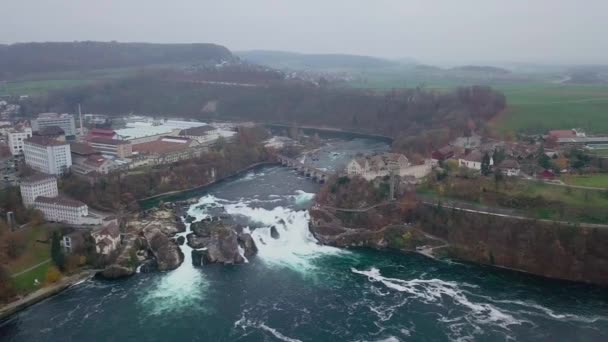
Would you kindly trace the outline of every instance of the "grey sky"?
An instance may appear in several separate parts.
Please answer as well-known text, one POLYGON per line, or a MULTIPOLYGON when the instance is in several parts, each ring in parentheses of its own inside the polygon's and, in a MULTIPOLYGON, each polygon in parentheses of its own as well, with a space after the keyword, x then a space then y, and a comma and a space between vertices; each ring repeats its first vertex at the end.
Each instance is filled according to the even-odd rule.
POLYGON ((348 53, 390 57, 412 57, 426 63, 517 62, 578 63, 608 63, 608 0, 298 0, 36 0, 0 0, 0 11, 5 13, 0 21, 0 42, 96 40, 163 42, 212 42, 224 45, 233 50, 266 49, 324 53, 348 53))

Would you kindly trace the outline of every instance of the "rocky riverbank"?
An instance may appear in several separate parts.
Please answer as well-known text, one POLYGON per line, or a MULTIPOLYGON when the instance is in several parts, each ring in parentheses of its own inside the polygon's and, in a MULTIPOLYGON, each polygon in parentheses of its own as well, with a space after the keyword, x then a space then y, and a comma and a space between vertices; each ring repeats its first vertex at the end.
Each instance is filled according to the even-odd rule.
MULTIPOLYGON (((336 209, 317 205, 310 210, 311 220, 310 229, 314 236, 323 244, 343 248, 364 247, 382 250, 387 249, 399 250, 405 252, 437 251, 447 244, 443 240, 421 231, 417 226, 404 222, 404 217, 395 203, 389 203, 385 205, 366 210, 357 211, 336 209)), ((429 257, 435 254, 422 253, 429 257)))

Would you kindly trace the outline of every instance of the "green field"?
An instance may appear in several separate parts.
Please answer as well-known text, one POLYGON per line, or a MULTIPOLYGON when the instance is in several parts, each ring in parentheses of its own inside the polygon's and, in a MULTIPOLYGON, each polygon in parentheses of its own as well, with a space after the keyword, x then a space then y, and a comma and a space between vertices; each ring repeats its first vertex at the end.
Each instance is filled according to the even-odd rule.
POLYGON ((93 82, 89 80, 39 80, 37 81, 19 81, 1 84, 0 85, 0 95, 28 95, 30 96, 43 94, 49 91, 79 86, 93 82))
POLYGON ((602 85, 568 85, 542 84, 525 84, 509 86, 498 86, 497 88, 505 94, 507 98, 508 108, 503 118, 497 122, 497 130, 506 131, 536 133, 543 133, 552 129, 582 128, 591 133, 608 133, 608 86, 602 85))
MULTIPOLYGON (((17 274, 22 271, 46 261, 50 258, 50 243, 42 243, 37 241, 46 241, 48 237, 49 227, 44 225, 39 227, 26 227, 16 232, 9 234, 15 234, 20 236, 25 240, 26 246, 24 251, 20 257, 10 262, 7 267, 11 274, 17 274)), ((38 279, 41 284, 44 284, 46 272, 51 265, 52 267, 52 262, 39 266, 14 278, 15 288, 21 293, 25 293, 37 289, 34 285, 34 279, 38 279)))
POLYGON ((574 176, 566 176, 562 177, 562 181, 566 183, 571 185, 591 187, 604 188, 608 189, 608 174, 592 174, 594 175, 574 176))
POLYGON ((62 72, 40 73, 26 75, 14 80, 4 82, 0 82, 0 95, 31 95, 29 96, 42 95, 53 90, 70 88, 94 83, 99 81, 117 79, 134 75, 139 71, 143 69, 153 69, 167 67, 166 65, 151 65, 149 66, 90 70, 84 71, 70 71, 62 72))
POLYGON ((31 292, 40 288, 44 286, 47 272, 50 267, 52 267, 52 263, 46 263, 35 268, 30 271, 13 278, 15 288, 17 292, 23 294, 31 292), (34 285, 36 278, 40 285, 34 285))

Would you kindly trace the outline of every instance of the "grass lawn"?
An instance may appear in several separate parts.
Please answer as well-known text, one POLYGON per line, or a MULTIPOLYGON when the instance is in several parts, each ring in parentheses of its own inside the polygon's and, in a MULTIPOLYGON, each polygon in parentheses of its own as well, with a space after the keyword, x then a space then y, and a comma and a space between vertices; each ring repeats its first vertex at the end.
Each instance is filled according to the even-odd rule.
POLYGON ((592 175, 570 176, 563 176, 561 180, 567 184, 579 186, 595 187, 600 188, 604 188, 608 189, 608 174, 594 174, 592 175))
POLYGON ((51 261, 50 263, 46 263, 35 268, 30 271, 13 278, 15 288, 19 293, 23 294, 31 292, 36 290, 44 285, 46 276, 48 269, 53 265, 51 261), (39 281, 40 285, 36 286, 34 284, 36 278, 39 281))
POLYGON ((608 86, 602 85, 563 85, 544 83, 537 84, 524 84, 500 87, 496 87, 506 95, 508 107, 505 116, 496 123, 496 128, 503 132, 507 131, 535 133, 543 133, 548 130, 555 129, 582 128, 591 133, 608 133, 608 121, 605 116, 608 111, 608 86))
POLYGON ((532 197, 541 196, 548 200, 558 201, 570 206, 581 207, 589 207, 608 208, 608 197, 604 191, 566 188, 562 186, 530 181, 521 180, 512 183, 512 186, 498 190, 507 194, 516 195, 524 195, 532 197))
POLYGON ((23 254, 18 258, 10 262, 7 266, 8 269, 11 274, 17 273, 35 265, 50 258, 50 243, 41 243, 36 240, 46 240, 49 229, 44 225, 37 227, 26 227, 19 231, 9 234, 17 234, 23 236, 26 242, 26 248, 23 254))

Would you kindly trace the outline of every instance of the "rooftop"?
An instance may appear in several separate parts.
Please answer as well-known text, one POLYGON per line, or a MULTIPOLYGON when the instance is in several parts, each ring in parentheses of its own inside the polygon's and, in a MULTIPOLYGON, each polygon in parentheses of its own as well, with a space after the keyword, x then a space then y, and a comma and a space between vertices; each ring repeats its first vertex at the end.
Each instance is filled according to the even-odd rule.
POLYGON ((138 152, 144 154, 164 154, 178 152, 186 150, 190 146, 187 144, 182 142, 178 142, 168 141, 163 139, 139 144, 133 146, 133 152, 138 152))
POLYGON ((49 197, 39 196, 35 198, 35 203, 43 203, 48 204, 65 206, 74 208, 78 208, 87 205, 83 203, 83 202, 65 197, 60 196, 58 197, 49 197))
POLYGON ((21 180, 21 184, 28 185, 35 184, 43 182, 52 180, 56 180, 56 177, 54 176, 42 173, 36 173, 21 180))
POLYGON ((25 142, 41 146, 59 146, 68 145, 68 143, 59 141, 51 138, 40 136, 32 136, 32 137, 26 140, 25 142))
POLYGON ((116 132, 122 139, 135 139, 150 136, 168 134, 177 129, 181 130, 194 128, 207 125, 205 123, 174 120, 154 120, 143 118, 142 119, 134 122, 130 122, 126 128, 116 130, 116 132))
POLYGON ((35 135, 42 136, 56 136, 65 135, 65 132, 61 127, 57 126, 47 126, 35 133, 35 135))
POLYGON ((79 142, 74 142, 70 144, 71 148, 71 153, 84 156, 92 155, 100 153, 88 144, 79 142))
POLYGON ((93 143, 104 144, 111 145, 115 145, 130 144, 130 142, 128 141, 123 140, 113 139, 99 137, 95 137, 90 139, 90 142, 93 143))
POLYGON ((215 130, 217 129, 209 125, 205 125, 205 126, 196 127, 182 130, 180 133, 180 136, 204 136, 208 134, 210 132, 215 130))
POLYGON ((516 160, 510 159, 509 159, 502 161, 498 166, 499 168, 504 169, 518 169, 520 168, 520 164, 516 160))

